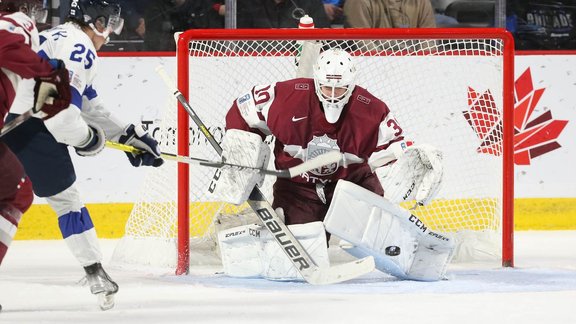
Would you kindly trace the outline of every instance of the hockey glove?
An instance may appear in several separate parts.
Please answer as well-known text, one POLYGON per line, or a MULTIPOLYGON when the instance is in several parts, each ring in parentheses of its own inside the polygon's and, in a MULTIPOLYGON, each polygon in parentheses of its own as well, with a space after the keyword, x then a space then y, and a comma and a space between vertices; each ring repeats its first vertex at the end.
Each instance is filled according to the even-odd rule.
POLYGON ((41 111, 46 115, 42 119, 49 119, 70 105, 71 97, 69 73, 65 66, 64 61, 53 59, 48 62, 53 68, 52 73, 46 76, 35 78, 36 83, 34 89, 34 113, 41 111))
POLYGON ((157 141, 145 131, 141 125, 137 126, 131 124, 126 127, 123 135, 120 136, 119 141, 122 144, 131 145, 145 152, 136 154, 128 152, 126 153, 130 162, 133 166, 138 167, 142 165, 147 166, 159 167, 165 162, 160 156, 161 152, 157 141))
POLYGON ((429 145, 423 144, 409 146, 397 160, 394 164, 385 166, 375 170, 385 192, 385 198, 395 203, 399 203, 403 201, 407 201, 416 200, 417 205, 426 205, 433 199, 438 192, 442 182, 443 172, 442 153, 437 149, 429 145))
POLYGON ((96 125, 88 125, 89 129, 89 136, 87 140, 81 145, 75 147, 77 154, 81 156, 93 156, 98 154, 104 149, 106 140, 104 130, 100 126, 96 125))

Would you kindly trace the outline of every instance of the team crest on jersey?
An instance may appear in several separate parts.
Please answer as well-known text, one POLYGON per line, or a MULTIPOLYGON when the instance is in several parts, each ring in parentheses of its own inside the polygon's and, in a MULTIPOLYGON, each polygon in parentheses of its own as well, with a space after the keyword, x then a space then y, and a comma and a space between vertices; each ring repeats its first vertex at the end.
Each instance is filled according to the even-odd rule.
MULTIPOLYGON (((306 159, 309 160, 322 154, 326 153, 330 151, 341 151, 335 139, 330 139, 327 135, 319 136, 313 136, 312 140, 308 143, 307 148, 307 154, 306 159)), ((310 173, 320 176, 326 176, 335 173, 339 167, 339 163, 335 163, 323 166, 319 168, 310 171, 310 173)))

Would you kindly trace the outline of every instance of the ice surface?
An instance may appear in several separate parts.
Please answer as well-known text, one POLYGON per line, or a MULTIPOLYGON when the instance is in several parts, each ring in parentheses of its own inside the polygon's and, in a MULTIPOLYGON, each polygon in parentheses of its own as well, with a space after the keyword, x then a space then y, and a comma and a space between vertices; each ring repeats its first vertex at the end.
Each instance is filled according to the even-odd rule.
MULTIPOLYGON (((190 276, 175 276, 169 273, 161 274, 132 269, 116 268, 104 265, 120 286, 115 308, 104 312, 99 310, 96 297, 90 294, 89 288, 78 285, 84 271, 74 260, 63 241, 15 241, 0 269, 0 303, 3 307, 0 317, 0 323, 262 323, 387 323, 392 324, 426 322, 487 324, 502 323, 576 323, 576 231, 559 231, 533 232, 515 232, 516 260, 514 269, 504 269, 495 264, 465 264, 451 265, 448 272, 449 280, 429 283, 404 281, 376 272, 348 282, 326 286, 313 286, 300 282, 274 282, 261 279, 241 279, 229 278, 213 273, 219 269, 207 267, 195 270, 190 276)), ((102 248, 107 259, 111 255, 117 240, 101 240, 102 248)))

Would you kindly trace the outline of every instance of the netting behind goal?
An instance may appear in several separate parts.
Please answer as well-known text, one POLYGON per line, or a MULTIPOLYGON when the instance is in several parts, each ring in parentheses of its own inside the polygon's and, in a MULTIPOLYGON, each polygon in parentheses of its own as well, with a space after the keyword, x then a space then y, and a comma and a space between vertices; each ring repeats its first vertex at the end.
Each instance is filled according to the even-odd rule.
MULTIPOLYGON (((353 56, 358 69, 357 84, 367 89, 386 103, 404 130, 407 138, 442 149, 444 156, 444 178, 440 192, 430 204, 412 211, 432 229, 453 234, 458 242, 457 259, 473 259, 499 256, 508 266, 512 261, 512 189, 511 126, 513 67, 513 45, 509 33, 496 29, 450 30, 436 29, 372 30, 190 30, 180 36, 178 58, 178 86, 200 118, 219 142, 223 134, 225 114, 235 99, 256 85, 263 85, 307 74, 306 47, 301 55, 302 39, 313 42, 323 49, 337 47, 345 49, 353 56)), ((233 206, 221 203, 208 191, 215 169, 195 167, 189 169, 167 162, 162 168, 151 170, 145 185, 126 226, 126 234, 115 251, 115 260, 163 266, 178 266, 178 273, 185 273, 190 263, 208 262, 208 258, 194 253, 204 249, 216 249, 214 238, 215 223, 230 222, 240 225, 251 211, 247 205, 233 206), (177 197, 180 197, 180 216, 178 212, 177 197)), ((195 125, 188 125, 188 116, 181 109, 178 113, 175 101, 168 105, 163 118, 161 141, 163 151, 175 153, 180 142, 179 154, 215 160, 219 157, 195 125), (180 113, 180 122, 175 121, 180 113)), ((268 179, 262 190, 270 196, 272 179, 268 179)), ((412 207, 414 202, 407 202, 405 207, 412 207)))

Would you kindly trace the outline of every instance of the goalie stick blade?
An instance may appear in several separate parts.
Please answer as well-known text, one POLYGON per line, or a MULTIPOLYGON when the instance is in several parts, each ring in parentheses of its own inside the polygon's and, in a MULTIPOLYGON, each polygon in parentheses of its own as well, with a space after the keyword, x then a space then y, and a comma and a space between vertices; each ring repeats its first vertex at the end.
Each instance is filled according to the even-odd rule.
POLYGON ((297 166, 288 169, 291 178, 299 175, 311 170, 313 170, 329 164, 338 163, 342 158, 342 154, 337 151, 332 151, 325 153, 303 163, 297 166))
POLYGON ((368 256, 368 257, 350 262, 329 267, 323 268, 317 268, 303 275, 308 283, 316 285, 322 285, 338 283, 350 280, 369 273, 375 270, 375 264, 373 256, 368 256))

